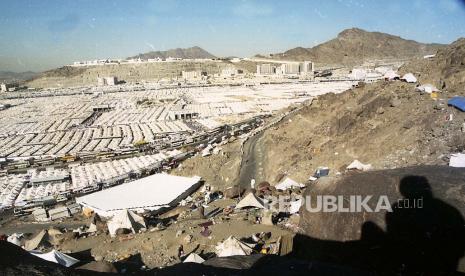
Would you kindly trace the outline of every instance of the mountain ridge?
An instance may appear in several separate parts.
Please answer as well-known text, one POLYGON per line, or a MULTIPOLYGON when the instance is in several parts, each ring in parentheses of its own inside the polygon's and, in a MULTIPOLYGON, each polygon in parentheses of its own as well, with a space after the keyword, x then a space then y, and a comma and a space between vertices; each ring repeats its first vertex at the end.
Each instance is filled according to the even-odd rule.
POLYGON ((376 59, 408 59, 434 53, 446 45, 433 43, 427 44, 402 38, 402 37, 380 32, 371 32, 357 28, 352 28, 341 31, 335 38, 310 48, 300 47, 296 47, 288 50, 282 53, 273 54, 273 58, 289 60, 310 60, 321 63, 332 64, 356 64, 364 61, 376 59))
POLYGON ((187 48, 179 48, 171 49, 163 51, 152 51, 144 53, 139 54, 128 58, 129 59, 135 59, 139 58, 143 59, 156 58, 160 58, 165 59, 169 57, 175 58, 190 59, 213 59, 217 57, 205 50, 198 46, 194 46, 187 48))

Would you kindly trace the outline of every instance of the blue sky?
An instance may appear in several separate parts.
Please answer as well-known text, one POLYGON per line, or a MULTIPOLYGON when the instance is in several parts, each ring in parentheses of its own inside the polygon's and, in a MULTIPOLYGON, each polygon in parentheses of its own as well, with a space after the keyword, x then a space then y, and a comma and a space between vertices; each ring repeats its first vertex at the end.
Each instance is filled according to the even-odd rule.
POLYGON ((465 37, 465 0, 392 0, 388 1, 334 0, 307 1, 223 0, 193 0, 189 1, 163 0, 56 0, 0 0, 0 70, 19 71, 40 71, 70 63, 74 61, 101 58, 121 58, 152 50, 163 50, 179 47, 199 46, 218 56, 251 56, 257 53, 270 53, 283 51, 297 46, 310 47, 335 37, 343 29, 357 27, 371 31, 386 32, 422 42, 450 43, 460 37, 465 37))

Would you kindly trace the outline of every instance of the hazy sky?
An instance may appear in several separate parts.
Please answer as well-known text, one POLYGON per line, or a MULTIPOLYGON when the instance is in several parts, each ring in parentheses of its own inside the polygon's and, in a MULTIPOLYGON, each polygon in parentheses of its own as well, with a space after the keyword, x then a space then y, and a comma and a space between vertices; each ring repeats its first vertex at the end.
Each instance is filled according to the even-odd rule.
POLYGON ((0 70, 17 71, 39 71, 71 63, 76 60, 84 60, 100 58, 121 58, 152 50, 163 50, 179 47, 199 46, 218 56, 251 56, 257 53, 270 53, 283 51, 298 46, 310 47, 335 37, 343 29, 357 27, 372 31, 386 32, 422 42, 450 43, 460 37, 465 37, 465 0, 390 0, 368 1, 354 0, 287 1, 243 0, 192 0, 188 1, 110 0, 0 0, 0 70))

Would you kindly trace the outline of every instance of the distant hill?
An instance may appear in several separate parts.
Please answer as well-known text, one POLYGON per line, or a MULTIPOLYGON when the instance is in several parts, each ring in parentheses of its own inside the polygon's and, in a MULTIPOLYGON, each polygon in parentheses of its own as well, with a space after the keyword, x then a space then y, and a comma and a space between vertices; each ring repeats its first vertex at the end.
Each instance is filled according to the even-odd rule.
POLYGON ((370 32, 356 28, 347 29, 338 34, 336 38, 311 48, 307 48, 299 47, 291 49, 283 53, 274 54, 272 58, 287 60, 310 60, 321 63, 332 64, 353 64, 360 63, 367 60, 380 59, 407 59, 428 54, 433 54, 440 48, 444 46, 440 44, 424 44, 411 40, 407 40, 400 37, 384 33, 376 32, 370 32))
POLYGON ((12 83, 13 82, 20 82, 31 79, 37 75, 39 74, 34 72, 29 71, 25 72, 21 72, 17 73, 18 72, 4 71, 0 71, 0 82, 12 83))
POLYGON ((168 57, 188 59, 211 59, 216 58, 215 56, 203 49, 197 46, 187 48, 180 48, 172 49, 165 51, 153 51, 136 55, 127 59, 135 59, 139 58, 143 59, 156 58, 168 58, 168 57))

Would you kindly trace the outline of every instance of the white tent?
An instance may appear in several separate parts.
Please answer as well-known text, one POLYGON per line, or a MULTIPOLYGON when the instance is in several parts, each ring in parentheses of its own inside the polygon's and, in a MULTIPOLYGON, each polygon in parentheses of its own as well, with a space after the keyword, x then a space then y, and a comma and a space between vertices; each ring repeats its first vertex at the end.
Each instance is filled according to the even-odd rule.
POLYGON ((52 250, 52 251, 48 253, 35 252, 33 251, 29 253, 47 261, 56 263, 62 265, 66 267, 69 267, 79 262, 79 260, 55 250, 52 250))
POLYGON ((370 164, 364 164, 357 160, 355 160, 345 169, 350 170, 354 170, 367 171, 372 169, 372 165, 370 164))
POLYGON ((408 83, 415 83, 417 82, 417 78, 411 73, 408 73, 404 75, 401 79, 407 82, 408 83))
POLYGON ((306 186, 295 181, 290 178, 286 177, 283 181, 276 185, 275 188, 281 190, 285 190, 290 189, 296 187, 301 188, 306 186))
POLYGON ((294 201, 290 202, 289 213, 292 214, 298 213, 303 203, 302 204, 302 199, 301 199, 294 201))
POLYGON ((80 204, 93 210, 103 217, 110 217, 119 211, 126 209, 141 213, 145 210, 156 210, 164 207, 175 206, 199 187, 201 178, 197 176, 191 177, 184 177, 160 173, 146 177, 97 192, 77 198, 76 201, 80 204))
POLYGON ((146 225, 144 219, 140 216, 137 215, 131 211, 127 210, 123 210, 113 216, 108 222, 108 226, 109 232, 112 237, 115 236, 118 229, 128 229, 135 233, 142 229, 146 229, 146 225))
POLYGON ((232 236, 228 237, 224 242, 220 243, 216 246, 216 253, 218 257, 224 257, 240 255, 249 255, 252 253, 253 249, 253 245, 247 244, 240 241, 236 238, 232 236))
POLYGON ((18 246, 21 246, 21 240, 23 239, 23 235, 21 234, 14 233, 8 237, 7 240, 9 242, 18 246))
POLYGON ((196 253, 192 253, 182 262, 185 263, 203 263, 205 260, 197 254, 196 253))
POLYGON ((438 90, 434 85, 430 84, 423 84, 425 85, 421 85, 417 87, 416 86, 416 91, 424 92, 429 93, 435 92, 439 92, 439 88, 438 90))
POLYGON ((387 71, 384 75, 384 78, 388 80, 393 80, 400 77, 397 73, 392 70, 387 71))
POLYGON ((238 209, 250 207, 253 207, 262 209, 266 209, 265 205, 262 199, 261 199, 257 197, 252 193, 249 193, 237 204, 235 208, 238 209))
POLYGON ((452 154, 450 158, 449 166, 454 167, 465 167, 465 154, 459 153, 455 154, 452 154))

